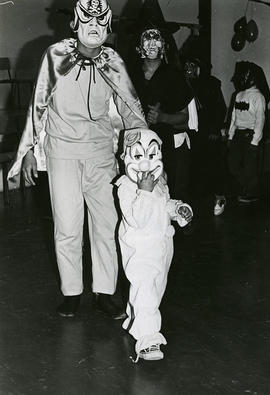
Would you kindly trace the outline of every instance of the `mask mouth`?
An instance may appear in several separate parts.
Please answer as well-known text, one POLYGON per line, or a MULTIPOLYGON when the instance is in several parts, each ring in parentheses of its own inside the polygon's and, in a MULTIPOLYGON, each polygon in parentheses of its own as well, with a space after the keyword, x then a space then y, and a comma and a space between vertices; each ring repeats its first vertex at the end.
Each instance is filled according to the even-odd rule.
POLYGON ((155 180, 161 175, 162 170, 162 166, 158 165, 152 170, 143 171, 141 170, 132 169, 138 178, 141 179, 143 173, 149 173, 154 176, 155 180))
POLYGON ((99 35, 98 31, 94 30, 90 30, 88 33, 89 36, 94 36, 99 37, 99 35))
POLYGON ((158 52, 158 48, 156 47, 152 47, 154 48, 150 48, 145 52, 152 53, 157 53, 158 52))

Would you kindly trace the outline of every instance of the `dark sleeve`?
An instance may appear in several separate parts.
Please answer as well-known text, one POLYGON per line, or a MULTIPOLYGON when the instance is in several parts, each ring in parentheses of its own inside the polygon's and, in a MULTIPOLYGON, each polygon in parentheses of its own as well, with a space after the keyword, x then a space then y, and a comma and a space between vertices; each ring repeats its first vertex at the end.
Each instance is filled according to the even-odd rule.
POLYGON ((220 134, 220 131, 223 127, 227 109, 224 98, 221 88, 221 83, 220 81, 216 79, 216 80, 213 84, 213 90, 214 94, 213 96, 212 119, 211 132, 215 134, 220 134))
POLYGON ((192 91, 185 78, 184 74, 180 70, 173 68, 168 68, 167 73, 167 84, 166 86, 167 96, 164 102, 163 110, 164 112, 173 113, 180 111, 187 107, 191 100, 194 96, 192 91))

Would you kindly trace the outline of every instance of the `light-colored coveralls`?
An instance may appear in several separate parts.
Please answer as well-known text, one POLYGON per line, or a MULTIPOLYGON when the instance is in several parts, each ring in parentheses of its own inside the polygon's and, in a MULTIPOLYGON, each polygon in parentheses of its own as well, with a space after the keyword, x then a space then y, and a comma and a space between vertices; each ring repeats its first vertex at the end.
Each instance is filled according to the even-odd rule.
POLYGON ((167 283, 167 277, 173 255, 173 240, 174 230, 170 220, 177 220, 180 226, 184 226, 188 223, 179 215, 178 210, 180 206, 187 206, 191 209, 188 205, 179 201, 170 199, 168 189, 165 180, 161 177, 152 192, 139 189, 136 183, 132 181, 126 176, 122 176, 116 183, 122 215, 122 219, 119 230, 119 237, 125 274, 130 282, 130 288, 129 301, 127 307, 127 318, 123 324, 123 329, 128 329, 130 334, 137 340, 135 348, 137 355, 141 350, 156 344, 166 344, 166 340, 160 332, 161 326, 161 316, 159 308, 167 283))
POLYGON ((82 248, 84 209, 84 201, 86 202, 88 214, 89 234, 91 246, 93 284, 93 292, 111 294, 115 292, 118 268, 115 239, 115 230, 117 218, 112 191, 112 180, 117 174, 116 162, 114 152, 114 131, 109 114, 110 103, 113 99, 124 126, 128 127, 145 126, 144 117, 140 111, 140 106, 124 67, 122 60, 117 53, 110 48, 102 47, 101 53, 93 61, 93 65, 76 58, 76 41, 71 39, 55 44, 48 49, 42 62, 32 104, 30 108, 26 125, 19 148, 16 161, 8 176, 13 177, 19 170, 23 156, 35 144, 39 142, 39 138, 44 130, 46 134, 44 144, 54 222, 55 244, 58 265, 61 281, 61 290, 65 296, 78 295, 83 292, 82 263, 82 248))

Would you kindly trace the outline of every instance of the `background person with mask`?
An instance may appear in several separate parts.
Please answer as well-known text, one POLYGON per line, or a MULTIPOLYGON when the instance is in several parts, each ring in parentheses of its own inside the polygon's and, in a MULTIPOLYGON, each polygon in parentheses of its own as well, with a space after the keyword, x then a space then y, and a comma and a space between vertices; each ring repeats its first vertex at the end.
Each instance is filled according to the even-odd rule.
POLYGON ((210 193, 214 195, 213 213, 217 216, 221 214, 225 208, 226 200, 224 195, 225 185, 225 170, 224 145, 223 138, 221 131, 224 125, 224 120, 226 113, 226 106, 221 87, 221 82, 215 77, 211 75, 211 66, 199 59, 191 58, 186 60, 184 66, 186 78, 194 93, 197 108, 199 132, 194 137, 192 141, 192 189, 196 197, 196 200, 200 199, 205 192, 210 193))
POLYGON ((266 85, 262 78, 262 71, 259 66, 251 62, 245 61, 236 63, 235 72, 233 78, 237 93, 235 98, 228 135, 228 162, 229 168, 232 174, 238 182, 240 187, 240 193, 237 200, 242 203, 250 203, 258 200, 259 192, 259 144, 263 136, 263 131, 265 120, 266 99, 264 95, 266 91, 266 85))
POLYGON ((142 28, 139 35, 139 40, 137 48, 137 52, 140 58, 136 60, 130 70, 131 77, 143 107, 149 127, 157 133, 162 141, 162 151, 164 168, 168 178, 168 185, 172 198, 180 198, 186 201, 190 201, 189 185, 190 181, 189 177, 190 161, 190 141, 187 133, 188 129, 197 129, 197 115, 192 91, 186 82, 183 74, 174 66, 167 63, 166 58, 166 34, 164 29, 149 25, 142 28), (190 116, 189 107, 193 102, 193 117, 190 116))

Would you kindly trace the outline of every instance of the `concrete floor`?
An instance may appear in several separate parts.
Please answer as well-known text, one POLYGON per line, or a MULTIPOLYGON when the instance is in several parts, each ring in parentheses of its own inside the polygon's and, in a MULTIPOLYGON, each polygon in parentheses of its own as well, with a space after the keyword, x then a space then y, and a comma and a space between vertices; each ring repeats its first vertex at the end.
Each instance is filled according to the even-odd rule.
POLYGON ((0 395, 154 395, 230 395, 237 394, 270 395, 269 365, 270 339, 270 215, 269 197, 252 206, 241 206, 232 200, 228 204, 223 215, 215 218, 210 211, 210 200, 206 198, 201 202, 194 233, 188 236, 178 232, 175 237, 175 253, 167 289, 161 308, 163 315, 163 332, 168 341, 163 361, 132 363, 129 357, 133 354, 133 340, 122 330, 120 322, 115 322, 100 315, 92 309, 89 277, 89 260, 86 255, 85 282, 86 286, 78 316, 72 320, 56 316, 55 308, 61 300, 53 251, 51 220, 41 219, 34 207, 31 189, 27 189, 25 199, 16 190, 11 193, 11 208, 4 207, 0 196, 0 373, 0 395))

